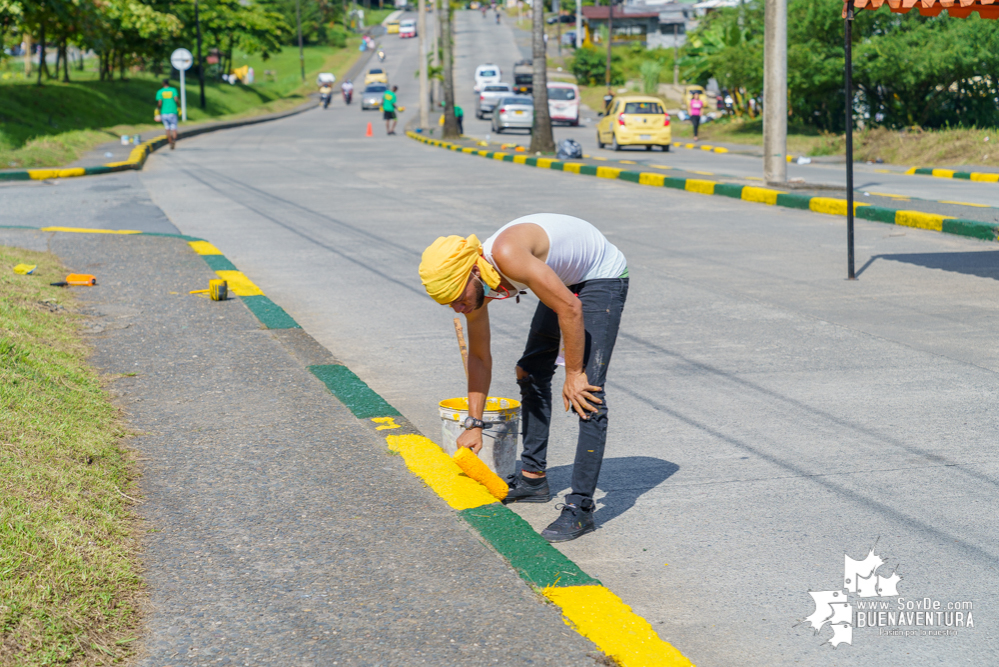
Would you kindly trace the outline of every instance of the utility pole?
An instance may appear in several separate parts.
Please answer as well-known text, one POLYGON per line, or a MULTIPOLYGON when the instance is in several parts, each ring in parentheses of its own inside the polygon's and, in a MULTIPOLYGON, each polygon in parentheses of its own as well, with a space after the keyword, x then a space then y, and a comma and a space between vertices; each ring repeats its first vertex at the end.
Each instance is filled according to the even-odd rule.
POLYGON ((765 0, 764 89, 763 127, 764 135, 764 180, 770 184, 781 184, 787 181, 786 145, 787 123, 787 0, 765 0))
POLYGON ((301 79, 304 84, 305 81, 305 74, 304 57, 303 42, 301 20, 301 0, 296 0, 296 11, 297 27, 300 65, 301 75, 301 79))
POLYGON ((575 48, 578 49, 582 47, 582 32, 583 28, 582 21, 582 0, 577 0, 576 7, 575 48))
MULTIPOLYGON (((441 63, 440 57, 441 23, 440 15, 439 0, 430 0, 433 2, 435 23, 434 22, 433 60, 432 60, 434 68, 439 68, 441 63)), ((432 84, 432 107, 435 108, 441 99, 441 84, 440 80, 435 78, 432 84)))
POLYGON ((557 53, 560 58, 561 56, 561 8, 560 4, 561 0, 552 0, 552 9, 555 14, 557 29, 558 40, 557 45, 557 53))
POLYGON ((426 0, 418 0, 418 26, 419 82, 419 119, 420 127, 424 129, 429 128, 428 87, 426 36, 426 0))
POLYGON ((674 39, 674 72, 673 83, 674 87, 679 87, 679 70, 678 47, 678 24, 674 23, 673 25, 674 39))
POLYGON ((204 83, 204 71, 202 55, 202 38, 200 25, 198 1, 195 0, 194 6, 195 12, 197 51, 197 56, 198 72, 200 92, 200 107, 203 111, 206 107, 204 83))
POLYGON ((606 76, 607 96, 611 95, 611 76, 612 48, 613 20, 613 6, 614 0, 608 0, 608 30, 606 58, 606 76))
POLYGON ((852 22, 854 18, 854 7, 851 3, 847 3, 844 31, 845 63, 845 75, 844 80, 846 101, 845 106, 846 177, 847 217, 848 269, 848 280, 856 280, 855 265, 854 230, 854 195, 853 172, 853 134, 852 127, 853 121, 852 68, 852 22))

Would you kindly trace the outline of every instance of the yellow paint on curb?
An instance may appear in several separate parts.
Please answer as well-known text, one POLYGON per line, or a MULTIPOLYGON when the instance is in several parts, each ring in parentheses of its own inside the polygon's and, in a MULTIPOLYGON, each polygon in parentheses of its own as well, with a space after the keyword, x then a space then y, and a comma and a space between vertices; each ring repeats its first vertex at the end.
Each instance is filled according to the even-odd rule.
POLYGON ((493 155, 493 159, 502 161, 506 155, 509 155, 507 153, 499 152, 494 152, 493 155))
POLYGON ((119 234, 124 235, 139 234, 143 233, 141 231, 131 230, 109 230, 84 228, 62 227, 45 227, 40 229, 40 231, 53 232, 89 233, 96 234, 119 234))
MULTIPOLYGON (((809 203, 809 209, 814 212, 832 215, 846 216, 847 208, 846 200, 842 199, 818 197, 813 197, 809 203)), ((858 208, 867 204, 854 202, 854 214, 858 208)))
POLYGON ((596 176, 599 178, 617 179, 622 170, 621 168, 607 167, 601 166, 597 168, 596 176))
POLYGON ((30 178, 34 180, 43 180, 55 178, 63 178, 81 176, 85 175, 85 168, 66 168, 64 169, 31 169, 27 170, 30 178))
POLYGON ((956 173, 955 170, 939 169, 933 169, 931 173, 933 177, 944 178, 953 178, 954 174, 956 173))
POLYGON ((640 172, 639 184, 657 187, 663 187, 665 175, 647 172, 640 172))
POLYGON ((778 195, 783 194, 783 192, 767 188, 763 188, 752 186, 745 186, 742 191, 741 198, 746 201, 776 205, 778 195))
POLYGON ((188 243, 197 254, 202 255, 222 255, 223 253, 210 243, 206 241, 190 241, 188 243))
POLYGON ((918 168, 919 167, 912 167, 904 172, 905 175, 915 175, 918 168))
POLYGON ((687 179, 685 186, 685 190, 701 194, 709 195, 713 195, 716 182, 707 180, 695 179, 687 179))
POLYGON ((713 151, 715 147, 708 145, 703 145, 699 148, 703 151, 713 151))
POLYGON ((967 202, 944 200, 939 200, 939 203, 958 205, 965 206, 983 208, 992 208, 991 206, 987 205, 980 204, 967 202))
POLYGON ((467 147, 462 149, 462 152, 468 154, 466 153, 471 153, 476 152, 476 149, 467 147))
POLYGON ((670 644, 660 639, 648 621, 634 613, 620 598, 604 586, 572 586, 563 588, 546 587, 543 592, 546 597, 561 608, 567 625, 573 626, 578 633, 591 640, 605 653, 623 667, 693 667, 691 662, 670 644))
POLYGON ((227 281, 229 291, 239 296, 255 296, 264 294, 253 282, 240 271, 226 270, 220 270, 215 272, 221 278, 227 281))
POLYGON ((556 160, 548 158, 538 158, 536 163, 536 167, 539 168, 550 169, 552 163, 556 161, 556 160))
POLYGON ((972 172, 970 178, 971 181, 984 182, 989 182, 994 183, 999 182, 999 174, 995 173, 990 173, 972 172))
POLYGON ((720 153, 727 153, 730 151, 726 148, 722 147, 716 147, 713 152, 720 153))
POLYGON ((563 166, 563 171, 573 173, 580 174, 580 168, 585 165, 581 163, 565 163, 563 166))
POLYGON ((942 222, 946 219, 951 219, 954 217, 941 215, 925 213, 917 211, 910 211, 898 210, 895 215, 895 224, 898 225, 931 230, 936 231, 942 231, 942 222))
POLYGON ((526 162, 527 157, 524 155, 517 155, 513 156, 513 162, 519 164, 525 164, 526 162))
POLYGON ((421 435, 386 436, 386 441, 390 450, 401 454, 408 468, 425 482, 436 493, 455 510, 469 509, 497 502, 484 486, 464 475, 451 458, 432 441, 421 435))
POLYGON ((395 424, 394 417, 380 417, 376 418, 372 418, 371 421, 381 425, 376 426, 376 430, 387 430, 399 428, 403 428, 401 425, 395 424))

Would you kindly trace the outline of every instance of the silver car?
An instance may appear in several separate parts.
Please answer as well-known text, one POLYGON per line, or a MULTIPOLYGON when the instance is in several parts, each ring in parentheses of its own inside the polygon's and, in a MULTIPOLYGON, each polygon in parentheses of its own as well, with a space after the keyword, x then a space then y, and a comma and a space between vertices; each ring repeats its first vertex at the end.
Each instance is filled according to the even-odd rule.
POLYGON ((532 131, 534 114, 533 98, 528 96, 509 96, 500 99, 492 114, 492 130, 498 134, 508 129, 527 129, 529 133, 532 131))
POLYGON ((361 110, 376 110, 381 108, 383 97, 388 87, 383 84, 377 83, 366 86, 362 94, 361 101, 361 110))
POLYGON ((511 86, 506 83, 492 83, 483 85, 476 102, 476 118, 483 119, 485 114, 492 112, 496 104, 502 97, 511 95, 512 91, 511 86))

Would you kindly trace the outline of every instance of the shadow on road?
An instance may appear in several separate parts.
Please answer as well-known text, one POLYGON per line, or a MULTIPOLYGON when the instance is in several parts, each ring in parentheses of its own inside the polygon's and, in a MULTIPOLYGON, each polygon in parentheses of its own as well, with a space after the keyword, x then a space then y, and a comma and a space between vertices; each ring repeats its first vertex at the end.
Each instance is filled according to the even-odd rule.
MULTIPOLYGON (((608 523, 633 507, 639 496, 655 488, 679 470, 679 466, 674 463, 660 459, 643 456, 611 458, 605 459, 601 468, 599 490, 607 494, 598 500, 599 507, 594 514, 594 520, 597 526, 608 523)), ((548 468, 547 473, 551 490, 560 495, 571 488, 572 465, 548 468)))
POLYGON ((860 275, 877 260, 887 260, 903 262, 928 268, 937 269, 992 279, 999 280, 999 251, 980 251, 974 252, 893 254, 877 255, 872 256, 856 274, 860 275))

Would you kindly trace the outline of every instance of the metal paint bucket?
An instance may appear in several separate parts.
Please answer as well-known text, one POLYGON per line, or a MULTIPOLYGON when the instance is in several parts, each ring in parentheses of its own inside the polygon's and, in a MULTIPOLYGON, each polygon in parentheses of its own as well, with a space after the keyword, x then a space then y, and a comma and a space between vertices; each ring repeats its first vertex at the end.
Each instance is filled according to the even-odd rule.
MULTIPOLYGON (((512 399, 488 396, 482 418, 488 425, 483 431, 483 446, 478 456, 491 470, 504 479, 514 474, 518 448, 520 402, 512 399)), ((468 400, 464 397, 443 400, 439 404, 439 411, 442 423, 442 447, 447 454, 451 456, 457 451, 457 439, 464 431, 462 424, 468 413, 468 400)))

